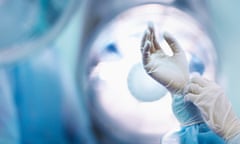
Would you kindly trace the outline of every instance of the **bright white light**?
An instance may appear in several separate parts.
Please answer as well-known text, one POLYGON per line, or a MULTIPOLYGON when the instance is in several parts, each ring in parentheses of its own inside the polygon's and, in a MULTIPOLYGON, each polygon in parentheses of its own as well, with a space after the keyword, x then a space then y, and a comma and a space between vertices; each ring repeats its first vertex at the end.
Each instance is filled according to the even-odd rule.
POLYGON ((136 64, 141 64, 141 55, 140 50, 141 40, 149 22, 151 21, 154 25, 157 39, 167 54, 171 55, 172 53, 162 36, 165 31, 172 34, 182 48, 186 53, 188 61, 190 61, 192 53, 196 54, 203 62, 206 66, 206 70, 204 74, 210 77, 214 77, 215 73, 215 69, 214 65, 215 59, 214 51, 211 42, 196 22, 188 15, 172 7, 167 7, 159 5, 146 5, 131 9, 118 16, 101 31, 91 47, 90 57, 90 61, 98 59, 98 63, 94 68, 90 75, 90 79, 98 79, 97 84, 89 84, 94 86, 96 96, 92 97, 94 100, 94 114, 97 118, 97 121, 103 125, 106 130, 117 136, 121 135, 121 138, 125 136, 127 137, 131 134, 135 135, 156 136, 157 141, 160 136, 169 131, 178 128, 179 124, 172 113, 171 106, 171 98, 170 94, 158 89, 148 78, 144 77, 142 69, 133 70, 136 64), (109 44, 109 43, 113 43, 117 50, 116 52, 102 53, 109 44), (144 98, 152 98, 153 102, 144 102, 138 100, 140 99, 150 101, 144 98), (119 55, 118 59, 112 59, 111 55, 119 55), (155 95, 156 93, 160 93, 159 97, 155 95), (117 128, 118 131, 112 130, 117 128))

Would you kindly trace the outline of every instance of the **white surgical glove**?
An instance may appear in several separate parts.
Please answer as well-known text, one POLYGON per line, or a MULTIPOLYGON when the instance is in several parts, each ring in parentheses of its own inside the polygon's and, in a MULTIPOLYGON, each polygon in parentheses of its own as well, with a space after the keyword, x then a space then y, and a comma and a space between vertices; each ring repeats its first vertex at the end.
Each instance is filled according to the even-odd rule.
POLYGON ((199 75, 196 75, 191 78, 190 82, 186 87, 186 93, 185 100, 190 101, 191 101, 198 107, 202 114, 204 120, 209 126, 212 129, 226 140, 228 140, 236 135, 240 133, 240 121, 233 111, 231 104, 228 99, 225 95, 222 88, 214 82, 207 80, 203 78, 199 75))
POLYGON ((149 27, 142 40, 141 48, 143 64, 146 71, 151 77, 160 83, 164 86, 173 94, 179 94, 183 92, 184 87, 187 83, 189 80, 189 73, 187 60, 184 52, 178 45, 172 37, 168 34, 164 34, 164 38, 172 50, 173 54, 173 56, 166 55, 158 43, 155 37, 154 30, 152 26, 149 26, 149 27))

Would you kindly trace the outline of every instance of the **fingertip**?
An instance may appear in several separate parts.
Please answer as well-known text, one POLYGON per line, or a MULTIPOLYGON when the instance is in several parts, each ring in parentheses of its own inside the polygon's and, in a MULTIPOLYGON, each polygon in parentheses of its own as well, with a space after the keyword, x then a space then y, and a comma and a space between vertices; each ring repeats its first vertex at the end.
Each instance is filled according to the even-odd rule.
POLYGON ((175 41, 173 37, 172 37, 170 33, 166 32, 163 33, 163 38, 169 43, 175 43, 175 41))
POLYGON ((185 101, 192 101, 190 102, 194 101, 194 100, 197 96, 197 95, 190 93, 189 93, 185 95, 184 98, 185 101))
POLYGON ((191 84, 187 85, 185 89, 184 88, 185 93, 199 94, 201 93, 202 89, 199 85, 194 83, 189 83, 191 84))
POLYGON ((205 87, 206 83, 207 85, 207 80, 203 78, 200 74, 194 74, 190 76, 190 82, 193 83, 197 84, 201 87, 205 87))
POLYGON ((168 44, 174 54, 174 55, 179 53, 183 51, 182 50, 179 46, 175 39, 171 36, 170 35, 169 33, 165 32, 163 35, 164 38, 168 44))
POLYGON ((172 39, 171 35, 167 32, 164 32, 163 36, 165 40, 166 39, 172 39))
POLYGON ((154 25, 153 27, 153 22, 151 21, 149 22, 148 23, 148 27, 153 29, 154 25))
POLYGON ((163 36, 163 37, 170 47, 172 50, 173 43, 174 45, 174 40, 170 37, 168 33, 164 33, 163 36))

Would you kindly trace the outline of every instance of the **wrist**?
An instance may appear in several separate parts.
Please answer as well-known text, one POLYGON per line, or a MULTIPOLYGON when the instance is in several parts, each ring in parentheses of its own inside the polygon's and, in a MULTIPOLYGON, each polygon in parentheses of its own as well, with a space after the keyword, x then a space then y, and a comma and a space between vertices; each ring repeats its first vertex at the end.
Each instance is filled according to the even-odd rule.
POLYGON ((236 135, 240 135, 240 121, 237 117, 233 122, 229 123, 229 127, 227 129, 227 126, 223 135, 224 139, 229 140, 236 136, 236 135))
MULTIPOLYGON (((175 89, 172 88, 172 90, 170 86, 168 88, 166 85, 166 87, 172 95, 180 95, 184 96, 186 93, 187 82, 183 82, 185 83, 179 84, 178 87, 177 85, 175 89)), ((171 83, 170 81, 169 86, 171 83)))

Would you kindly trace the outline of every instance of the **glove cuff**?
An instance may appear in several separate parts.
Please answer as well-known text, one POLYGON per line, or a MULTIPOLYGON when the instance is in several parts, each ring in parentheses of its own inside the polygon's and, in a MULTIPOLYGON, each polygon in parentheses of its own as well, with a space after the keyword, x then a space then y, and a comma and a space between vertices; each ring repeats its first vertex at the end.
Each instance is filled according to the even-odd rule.
POLYGON ((186 101, 184 100, 184 96, 182 95, 173 95, 172 104, 172 109, 175 116, 179 122, 180 122, 181 126, 188 126, 204 122, 204 121, 199 110, 192 102, 186 101))
POLYGON ((194 125, 202 123, 206 123, 202 120, 197 120, 199 121, 194 121, 181 124, 179 124, 183 127, 194 125))

